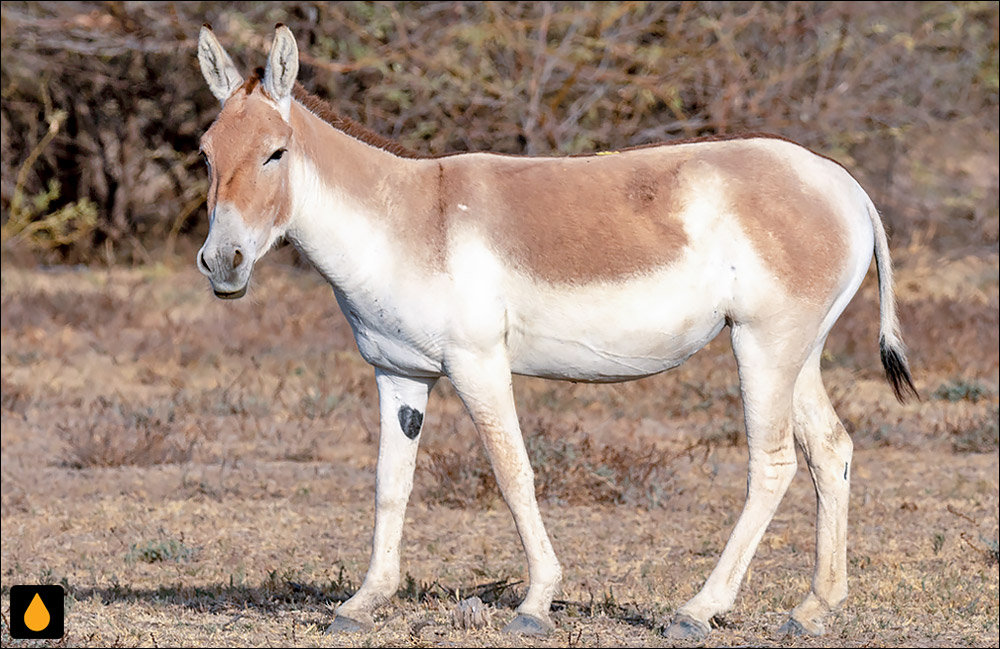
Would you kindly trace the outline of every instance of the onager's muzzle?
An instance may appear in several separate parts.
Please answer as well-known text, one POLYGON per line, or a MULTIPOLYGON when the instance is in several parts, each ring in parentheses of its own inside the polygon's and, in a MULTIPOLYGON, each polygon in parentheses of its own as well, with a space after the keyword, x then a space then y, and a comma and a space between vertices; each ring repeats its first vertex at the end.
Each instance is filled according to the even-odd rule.
POLYGON ((246 236, 247 232, 233 232, 245 228, 232 226, 240 220, 231 218, 221 222, 214 217, 208 237, 197 255, 197 265, 201 273, 209 279, 216 297, 224 299, 236 299, 245 295, 256 256, 257 242, 246 236))
POLYGON ((205 245, 198 253, 197 264, 200 271, 209 278, 216 296, 223 299, 235 299, 243 296, 246 292, 249 278, 248 259, 238 247, 234 246, 216 248, 212 250, 205 245))

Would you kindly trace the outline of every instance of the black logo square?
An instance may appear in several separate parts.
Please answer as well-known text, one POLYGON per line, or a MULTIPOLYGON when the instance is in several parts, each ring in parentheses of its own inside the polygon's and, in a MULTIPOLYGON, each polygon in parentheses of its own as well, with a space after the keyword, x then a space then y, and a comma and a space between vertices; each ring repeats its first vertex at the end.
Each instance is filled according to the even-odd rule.
POLYGON ((10 591, 10 636, 16 639, 60 639, 64 634, 64 591, 61 585, 13 585, 10 591))

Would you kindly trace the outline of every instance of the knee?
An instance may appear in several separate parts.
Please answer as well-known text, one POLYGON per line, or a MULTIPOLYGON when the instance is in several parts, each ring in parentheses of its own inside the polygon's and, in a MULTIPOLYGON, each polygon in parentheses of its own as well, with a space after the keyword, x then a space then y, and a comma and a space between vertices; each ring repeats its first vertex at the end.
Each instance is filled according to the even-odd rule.
POLYGON ((853 441, 841 422, 837 421, 833 429, 831 436, 831 442, 834 449, 838 456, 848 461, 852 458, 853 452, 853 441))
POLYGON ((402 518, 409 500, 409 493, 400 494, 396 493, 387 493, 388 489, 380 489, 376 495, 376 503, 377 512, 390 516, 396 516, 402 518))
POLYGON ((783 492, 792 481, 797 471, 797 460, 793 446, 780 452, 768 453, 751 459, 749 475, 751 486, 755 483, 764 485, 768 489, 783 492))
POLYGON ((849 479, 851 465, 853 453, 853 442, 841 423, 837 422, 833 427, 822 445, 825 452, 812 463, 817 464, 816 468, 822 474, 829 474, 829 477, 845 481, 849 479))
POLYGON ((777 467, 782 490, 787 488, 795 477, 797 470, 797 458, 793 449, 790 454, 781 460, 777 467))

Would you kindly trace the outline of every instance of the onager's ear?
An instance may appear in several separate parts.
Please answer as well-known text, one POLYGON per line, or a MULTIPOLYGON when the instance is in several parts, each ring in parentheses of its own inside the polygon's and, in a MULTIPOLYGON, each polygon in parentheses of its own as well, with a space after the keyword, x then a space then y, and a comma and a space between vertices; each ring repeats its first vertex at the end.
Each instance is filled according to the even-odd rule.
POLYGON ((243 78, 237 70, 232 60, 222 47, 214 35, 208 24, 202 26, 199 37, 198 52, 199 65, 213 95, 223 104, 237 88, 243 84, 243 78))
POLYGON ((275 34, 268 60, 263 81, 264 90, 276 101, 283 116, 287 119, 290 108, 291 96, 297 77, 298 67, 298 49, 293 35, 287 27, 280 23, 276 27, 275 34))

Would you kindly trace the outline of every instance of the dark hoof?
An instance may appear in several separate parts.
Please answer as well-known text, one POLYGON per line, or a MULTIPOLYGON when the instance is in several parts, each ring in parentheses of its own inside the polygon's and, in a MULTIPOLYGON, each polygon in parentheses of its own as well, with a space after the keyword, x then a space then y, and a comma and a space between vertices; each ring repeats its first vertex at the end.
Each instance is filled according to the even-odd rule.
POLYGON ((809 636, 819 636, 824 634, 825 630, 822 624, 814 624, 810 625, 804 624, 791 616, 779 630, 779 634, 796 637, 809 636))
POLYGON ((335 619, 326 630, 326 634, 351 634, 369 631, 374 627, 373 621, 363 620, 358 620, 346 617, 342 615, 336 615, 335 619))
POLYGON ((690 616, 682 614, 677 614, 670 624, 663 632, 663 636, 672 640, 699 641, 704 639, 710 634, 710 626, 690 616))
POLYGON ((554 626, 550 622, 528 615, 519 612, 514 619, 503 628, 504 634, 514 634, 530 636, 547 636, 554 630, 554 626))

